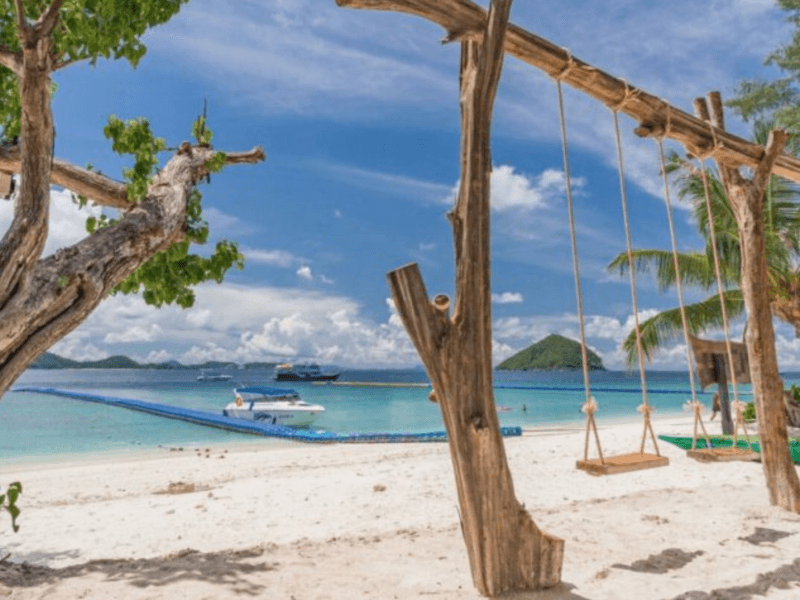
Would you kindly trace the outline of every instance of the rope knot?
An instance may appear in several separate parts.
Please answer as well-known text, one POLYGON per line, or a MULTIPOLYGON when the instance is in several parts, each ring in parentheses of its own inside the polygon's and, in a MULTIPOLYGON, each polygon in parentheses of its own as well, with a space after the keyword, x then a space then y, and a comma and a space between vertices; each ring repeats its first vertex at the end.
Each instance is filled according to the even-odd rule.
MULTIPOLYGON (((630 100, 637 97, 641 94, 641 90, 632 87, 623 79, 623 83, 625 87, 624 95, 620 101, 614 104, 608 104, 607 107, 616 113, 622 110, 630 100)), ((669 119, 669 112, 668 117, 669 119)))
POLYGON ((647 419, 649 420, 650 414, 656 409, 647 403, 643 403, 637 408, 637 412, 643 415, 647 419))
POLYGON ((567 58, 566 65, 556 74, 552 77, 557 81, 560 82, 577 66, 574 58, 569 50, 565 48, 561 48, 567 53, 567 58))
POLYGON ((598 404, 594 398, 590 397, 583 405, 581 409, 582 412, 588 415, 593 415, 597 412, 598 408, 598 404))
POLYGON ((684 405, 684 410, 688 411, 690 410, 696 415, 700 415, 705 409, 704 405, 700 401, 696 399, 688 399, 684 405))

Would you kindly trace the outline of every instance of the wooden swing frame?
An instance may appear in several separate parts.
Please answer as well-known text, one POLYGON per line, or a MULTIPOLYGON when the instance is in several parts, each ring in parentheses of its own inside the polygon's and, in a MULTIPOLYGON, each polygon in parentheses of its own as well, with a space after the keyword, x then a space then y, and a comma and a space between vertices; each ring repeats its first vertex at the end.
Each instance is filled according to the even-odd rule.
POLYGON ((492 394, 489 258, 489 223, 490 127, 493 102, 505 52, 554 76, 562 73, 565 83, 608 105, 620 102, 619 109, 640 122, 635 132, 641 137, 662 136, 677 140, 695 156, 712 156, 717 161, 740 228, 745 221, 756 223, 741 236, 742 253, 748 262, 742 273, 742 292, 749 309, 747 349, 753 360, 753 386, 764 427, 761 450, 771 503, 800 513, 800 483, 789 452, 782 390, 775 352, 765 256, 761 199, 771 172, 800 183, 800 160, 782 153, 789 135, 779 130, 772 131, 766 146, 750 143, 724 131, 721 108, 712 121, 705 115, 694 117, 582 61, 573 60, 559 47, 508 22, 510 0, 491 0, 488 11, 469 0, 335 0, 339 6, 411 13, 443 26, 447 42, 460 42, 462 51, 460 75, 462 119, 461 184, 455 210, 449 214, 453 226, 456 254, 456 299, 454 315, 449 315, 449 299, 440 295, 431 302, 416 264, 390 272, 389 281, 399 314, 429 373, 445 421, 456 479, 462 527, 474 583, 480 592, 490 597, 509 591, 548 588, 560 583, 565 541, 541 531, 514 495, 492 394), (756 169, 752 180, 745 180, 737 170, 742 164, 756 169))

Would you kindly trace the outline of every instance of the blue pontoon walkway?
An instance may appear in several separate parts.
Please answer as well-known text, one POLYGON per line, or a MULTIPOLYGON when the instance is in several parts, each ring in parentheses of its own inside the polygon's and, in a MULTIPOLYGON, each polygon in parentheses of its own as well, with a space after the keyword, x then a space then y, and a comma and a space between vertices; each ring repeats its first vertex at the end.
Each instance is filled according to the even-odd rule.
MULTIPOLYGON (((337 442, 346 443, 434 442, 447 440, 446 432, 441 431, 418 433, 399 433, 391 432, 339 434, 325 431, 302 430, 226 417, 220 414, 209 411, 192 409, 139 400, 94 394, 54 388, 28 386, 13 388, 13 392, 29 392, 59 396, 125 408, 210 427, 236 432, 295 440, 304 442, 325 443, 337 442)), ((508 437, 522 435, 521 427, 501 427, 501 435, 508 437)))

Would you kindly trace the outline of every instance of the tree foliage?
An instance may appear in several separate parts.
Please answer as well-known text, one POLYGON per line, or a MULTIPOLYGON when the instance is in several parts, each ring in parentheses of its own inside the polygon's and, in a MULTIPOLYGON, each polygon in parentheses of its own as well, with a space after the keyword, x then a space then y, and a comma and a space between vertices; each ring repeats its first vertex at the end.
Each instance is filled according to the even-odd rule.
MULTIPOLYGON (((266 158, 261 148, 229 153, 214 151, 205 109, 192 127, 197 144, 178 141, 169 149, 165 140, 156 136, 146 118, 124 119, 112 115, 104 129, 113 151, 123 157, 122 181, 115 180, 89 166, 82 169, 55 156, 55 131, 51 103, 59 101, 51 75, 79 60, 93 64, 102 59, 124 59, 135 67, 147 50, 141 38, 147 30, 172 18, 187 0, 0 0, 0 146, 0 172, 21 175, 14 197, 14 217, 0 245, 0 395, 38 355, 78 326, 108 294, 141 292, 145 302, 157 306, 174 303, 186 308, 194 303, 193 285, 210 280, 220 282, 231 267, 243 267, 243 258, 235 243, 221 240, 211 252, 192 253, 191 246, 205 244, 209 237, 208 223, 203 219, 201 195, 196 187, 228 164, 253 164, 266 158), (101 216, 87 219, 88 237, 49 256, 42 256, 49 223, 49 190, 53 182, 70 190, 79 206, 90 201, 103 208, 101 216), (160 158, 165 151, 172 154, 162 166, 160 158)), ((60 148, 70 143, 60 139, 60 148)))
MULTIPOLYGON (((126 59, 134 68, 147 51, 140 37, 150 28, 168 21, 188 0, 65 0, 59 12, 59 21, 51 36, 59 64, 66 64, 79 61, 87 61, 94 65, 100 59, 126 59)), ((20 134, 20 104, 16 76, 6 69, 0 69, 0 124, 3 130, 3 138, 9 140, 20 134)), ((0 21, 0 44, 13 53, 21 50, 15 17, 16 13, 15 0, 0 0, 0 15, 6 15, 0 21)), ((43 13, 51 3, 51 0, 22 0, 25 14, 34 18, 43 13)))
MULTIPOLYGON (((722 307, 718 293, 705 192, 700 171, 674 153, 670 153, 667 169, 675 178, 680 197, 692 204, 693 218, 704 241, 704 250, 678 253, 678 267, 683 287, 703 290, 710 295, 702 301, 685 305, 688 329, 692 335, 723 326, 722 307)), ((795 201, 798 191, 796 186, 781 178, 773 176, 765 196, 766 247, 772 299, 786 297, 798 277, 795 266, 800 256, 800 209, 795 201)), ((725 306, 730 319, 742 315, 746 309, 740 289, 741 251, 738 226, 722 182, 714 170, 708 170, 707 175, 711 211, 714 222, 716 246, 720 261, 720 272, 724 289, 725 306)), ((640 324, 642 344, 646 358, 651 359, 658 348, 684 337, 680 309, 676 307, 661 312, 640 324)), ((638 272, 652 272, 661 292, 675 288, 677 276, 671 250, 637 249, 633 251, 634 265, 638 272)), ((634 364, 637 358, 636 345, 636 332, 632 331, 623 343, 629 364, 634 364)), ((627 253, 621 253, 607 266, 608 270, 623 275, 628 267, 627 253)), ((764 144, 772 123, 760 122, 754 126, 754 142, 764 144)))
POLYGON ((726 103, 730 107, 744 120, 763 124, 771 121, 792 134, 786 148, 789 153, 796 154, 800 148, 800 141, 796 135, 800 130, 800 0, 777 0, 777 5, 787 13, 785 20, 795 26, 791 41, 770 52, 765 60, 765 66, 777 67, 781 71, 781 76, 771 81, 764 79, 751 79, 740 81, 735 94, 735 98, 726 103))

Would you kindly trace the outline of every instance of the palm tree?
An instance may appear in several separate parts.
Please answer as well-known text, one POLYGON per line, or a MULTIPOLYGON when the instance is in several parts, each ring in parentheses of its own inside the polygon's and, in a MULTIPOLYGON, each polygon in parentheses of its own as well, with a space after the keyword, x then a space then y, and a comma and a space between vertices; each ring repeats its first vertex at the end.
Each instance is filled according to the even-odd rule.
MULTIPOLYGON (((800 336, 800 207, 795 201, 800 189, 781 178, 773 176, 765 194, 765 219, 767 254, 773 315, 795 326, 796 335, 800 336)), ((703 251, 677 254, 682 285, 710 291, 710 296, 700 302, 684 305, 689 331, 694 334, 723 325, 721 304, 717 288, 704 187, 699 169, 672 152, 667 167, 667 173, 676 173, 679 196, 692 202, 695 221, 706 245, 703 251)), ((723 297, 729 317, 741 316, 745 307, 739 286, 741 259, 738 227, 723 185, 716 170, 709 169, 707 178, 712 215, 724 289, 723 297)), ((642 347, 648 360, 658 348, 683 337, 680 307, 661 312, 640 324, 642 347)), ((633 250, 634 264, 638 272, 654 272, 660 291, 665 291, 676 285, 676 274, 671 250, 633 250)), ((755 121, 754 142, 764 145, 772 126, 772 122, 755 121)), ((636 332, 632 331, 623 343, 630 364, 636 361, 636 332)), ((621 253, 607 267, 609 271, 618 271, 622 276, 628 267, 628 253, 621 253)))

